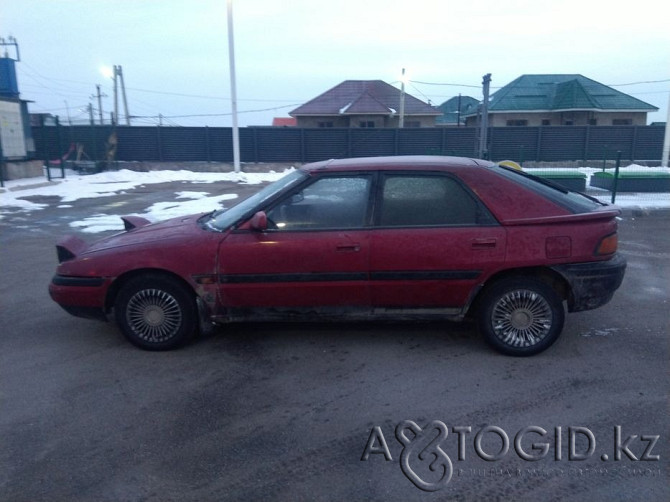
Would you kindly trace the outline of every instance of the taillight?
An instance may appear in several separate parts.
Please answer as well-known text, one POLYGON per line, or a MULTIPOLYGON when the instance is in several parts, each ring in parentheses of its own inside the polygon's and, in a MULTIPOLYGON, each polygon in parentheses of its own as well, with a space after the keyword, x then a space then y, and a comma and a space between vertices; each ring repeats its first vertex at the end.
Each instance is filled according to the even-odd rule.
POLYGON ((617 233, 613 233, 603 238, 598 245, 595 251, 595 255, 608 255, 613 254, 617 251, 618 245, 618 238, 617 233))

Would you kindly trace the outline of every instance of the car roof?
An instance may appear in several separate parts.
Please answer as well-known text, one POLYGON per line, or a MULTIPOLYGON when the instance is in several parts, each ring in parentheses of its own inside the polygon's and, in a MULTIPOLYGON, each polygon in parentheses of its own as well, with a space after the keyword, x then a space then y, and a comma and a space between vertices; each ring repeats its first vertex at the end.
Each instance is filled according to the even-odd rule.
POLYGON ((465 168, 482 167, 490 167, 496 164, 483 160, 464 157, 421 155, 416 156, 363 157, 359 158, 334 159, 306 164, 300 169, 309 173, 325 170, 331 171, 388 170, 438 170, 451 171, 465 168))

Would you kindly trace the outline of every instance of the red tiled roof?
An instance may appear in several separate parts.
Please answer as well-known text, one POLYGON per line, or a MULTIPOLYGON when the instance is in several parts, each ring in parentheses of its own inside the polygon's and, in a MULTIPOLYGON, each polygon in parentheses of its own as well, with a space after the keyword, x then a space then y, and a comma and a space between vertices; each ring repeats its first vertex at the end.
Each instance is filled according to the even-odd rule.
POLYGON ((292 117, 277 117, 273 118, 272 126, 277 127, 293 127, 297 126, 297 119, 292 117))

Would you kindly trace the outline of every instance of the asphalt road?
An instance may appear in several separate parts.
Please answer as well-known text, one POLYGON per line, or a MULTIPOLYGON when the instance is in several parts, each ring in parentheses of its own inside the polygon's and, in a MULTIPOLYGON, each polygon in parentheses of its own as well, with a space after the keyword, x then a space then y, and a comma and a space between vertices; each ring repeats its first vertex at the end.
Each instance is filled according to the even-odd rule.
MULTIPOLYGON (((71 208, 55 209, 57 198, 38 201, 52 204, 52 209, 11 215, 0 222, 0 501, 325 500, 653 500, 670 500, 669 356, 670 218, 667 212, 624 217, 620 225, 620 247, 630 263, 623 285, 610 304, 594 311, 568 315, 562 337, 550 350, 525 360, 498 355, 485 344, 472 325, 443 323, 369 324, 255 324, 227 326, 181 350, 165 353, 147 353, 129 345, 113 325, 71 317, 50 300, 46 289, 56 267, 55 240, 71 231, 67 224, 96 212, 131 213, 172 196, 181 186, 153 185, 121 196, 75 202, 71 208), (436 454, 421 458, 417 454, 425 447, 436 454)), ((210 192, 230 190, 231 184, 188 186, 210 192)), ((241 187, 245 195, 259 187, 241 187)))

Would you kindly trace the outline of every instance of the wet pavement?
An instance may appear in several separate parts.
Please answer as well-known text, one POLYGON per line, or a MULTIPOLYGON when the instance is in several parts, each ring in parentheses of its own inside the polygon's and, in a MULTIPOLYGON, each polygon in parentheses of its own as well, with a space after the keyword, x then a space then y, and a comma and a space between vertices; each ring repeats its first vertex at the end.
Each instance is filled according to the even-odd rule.
MULTIPOLYGON (((239 324, 226 326, 182 349, 165 353, 147 353, 129 345, 113 325, 71 317, 50 300, 46 289, 56 267, 55 240, 76 230, 68 225, 93 213, 134 214, 185 189, 219 194, 234 190, 244 198, 261 187, 225 183, 195 185, 155 184, 117 196, 76 201, 61 209, 57 197, 34 200, 51 206, 40 211, 11 213, 0 222, 0 500, 49 500, 416 500, 434 497, 440 500, 670 500, 668 385, 670 270, 670 219, 666 212, 628 213, 620 221, 620 248, 628 260, 627 275, 611 303, 597 310, 568 315, 562 337, 547 352, 525 359, 505 357, 491 350, 470 324, 437 323, 239 324)), ((103 235, 81 235, 89 241, 103 235)))

